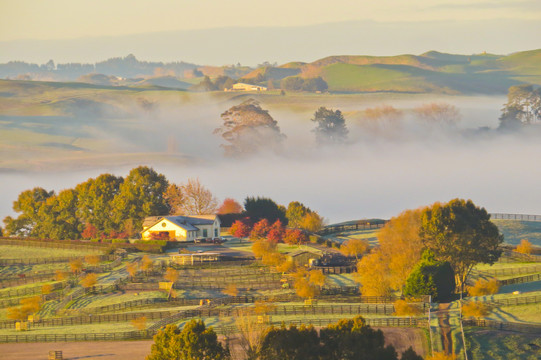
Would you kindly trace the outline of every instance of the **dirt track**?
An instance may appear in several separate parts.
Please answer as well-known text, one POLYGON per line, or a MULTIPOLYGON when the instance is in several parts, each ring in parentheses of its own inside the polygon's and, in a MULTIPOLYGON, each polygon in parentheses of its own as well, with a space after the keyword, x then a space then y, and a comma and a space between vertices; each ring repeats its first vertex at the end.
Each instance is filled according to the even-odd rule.
POLYGON ((401 354, 411 346, 416 353, 424 358, 428 353, 426 336, 422 329, 414 328, 396 328, 387 327, 383 328, 377 328, 383 331, 385 338, 385 345, 393 345, 400 358, 401 354))
POLYGON ((150 353, 150 348, 153 341, 150 340, 146 341, 136 341, 74 342, 44 343, 20 343, 0 344, 0 358, 4 360, 47 360, 49 350, 59 350, 63 351, 63 358, 71 360, 144 360, 146 356, 150 353))

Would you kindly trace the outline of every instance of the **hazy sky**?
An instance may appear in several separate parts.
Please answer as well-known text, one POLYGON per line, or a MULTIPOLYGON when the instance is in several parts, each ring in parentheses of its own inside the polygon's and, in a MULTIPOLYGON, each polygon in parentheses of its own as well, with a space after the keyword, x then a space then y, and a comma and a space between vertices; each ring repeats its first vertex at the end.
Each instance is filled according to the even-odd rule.
POLYGON ((240 26, 301 26, 331 22, 359 20, 371 20, 385 22, 404 21, 408 22, 454 20, 517 19, 541 20, 541 0, 382 0, 376 1, 332 0, 274 0, 270 1, 252 0, 64 0, 0 0, 0 41, 27 39, 38 39, 45 40, 103 36, 113 36, 164 31, 240 26))

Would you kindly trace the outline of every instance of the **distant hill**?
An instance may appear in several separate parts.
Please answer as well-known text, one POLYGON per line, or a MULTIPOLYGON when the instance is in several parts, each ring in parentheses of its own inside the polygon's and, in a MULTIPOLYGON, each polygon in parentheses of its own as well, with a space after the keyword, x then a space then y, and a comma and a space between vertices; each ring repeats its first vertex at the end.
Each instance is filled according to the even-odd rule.
POLYGON ((181 62, 168 63, 139 61, 131 54, 123 58, 113 58, 93 64, 55 64, 51 61, 42 65, 13 62, 0 65, 0 78, 53 81, 75 81, 104 86, 131 86, 155 87, 187 90, 206 76, 211 78, 228 77, 240 81, 267 86, 271 82, 274 88, 280 88, 282 80, 291 77, 299 77, 305 79, 321 77, 328 84, 328 91, 349 93, 364 92, 436 93, 445 94, 504 94, 510 86, 524 83, 541 85, 541 49, 515 53, 510 55, 480 54, 464 55, 443 53, 435 51, 426 52, 420 55, 376 56, 350 55, 328 56, 309 63, 303 62, 289 62, 279 66, 267 63, 254 69, 246 66, 235 65, 219 66, 203 66, 181 62))
POLYGON ((321 77, 327 82, 331 92, 401 92, 462 94, 479 93, 488 94, 505 93, 510 86, 522 83, 530 83, 541 85, 541 50, 532 50, 513 54, 508 56, 488 54, 462 55, 448 54, 432 51, 420 55, 378 56, 332 56, 323 58, 310 63, 288 63, 276 68, 257 69, 246 76, 259 77, 261 81, 282 80, 286 75, 306 78, 321 77))

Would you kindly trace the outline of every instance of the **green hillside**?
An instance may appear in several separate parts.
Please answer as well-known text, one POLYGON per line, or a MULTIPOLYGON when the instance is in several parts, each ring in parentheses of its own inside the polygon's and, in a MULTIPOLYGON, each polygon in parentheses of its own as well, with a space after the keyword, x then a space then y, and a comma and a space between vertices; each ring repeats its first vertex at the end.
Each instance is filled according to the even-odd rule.
MULTIPOLYGON (((510 86, 525 83, 541 85, 541 50, 532 50, 505 56, 490 54, 456 55, 432 51, 419 55, 379 56, 329 56, 310 63, 287 63, 279 68, 300 71, 299 77, 310 78, 321 76, 328 83, 330 92, 402 92, 456 94, 504 94, 510 86)), ((250 74, 254 77, 261 73, 265 80, 279 80, 283 78, 284 73, 275 75, 260 68, 250 74)))

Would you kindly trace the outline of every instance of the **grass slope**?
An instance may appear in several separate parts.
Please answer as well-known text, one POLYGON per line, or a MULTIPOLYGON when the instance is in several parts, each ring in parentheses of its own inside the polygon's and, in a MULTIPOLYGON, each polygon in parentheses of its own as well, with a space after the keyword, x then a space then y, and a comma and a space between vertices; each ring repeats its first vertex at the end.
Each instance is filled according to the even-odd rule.
POLYGON ((522 239, 526 239, 534 245, 541 246, 541 222, 506 220, 492 220, 498 227, 500 231, 504 236, 504 242, 514 245, 519 244, 522 239))

